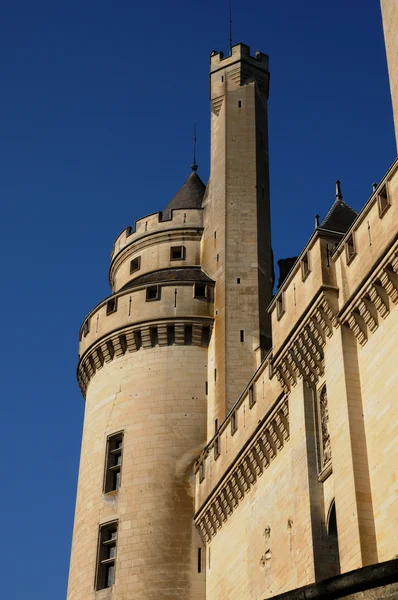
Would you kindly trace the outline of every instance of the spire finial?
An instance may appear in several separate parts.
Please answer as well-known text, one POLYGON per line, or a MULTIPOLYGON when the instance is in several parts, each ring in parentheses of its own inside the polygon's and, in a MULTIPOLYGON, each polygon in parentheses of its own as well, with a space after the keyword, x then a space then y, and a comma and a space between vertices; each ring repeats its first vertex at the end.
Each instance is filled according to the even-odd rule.
POLYGON ((232 54, 232 22, 233 24, 232 17, 232 0, 229 0, 229 44, 230 54, 232 54))
POLYGON ((196 162, 196 120, 194 123, 193 146, 193 162, 191 166, 192 171, 195 172, 197 171, 198 167, 197 163, 196 162))
POLYGON ((335 184, 336 186, 336 199, 342 200, 343 198, 342 192, 341 189, 341 183, 338 179, 335 184))

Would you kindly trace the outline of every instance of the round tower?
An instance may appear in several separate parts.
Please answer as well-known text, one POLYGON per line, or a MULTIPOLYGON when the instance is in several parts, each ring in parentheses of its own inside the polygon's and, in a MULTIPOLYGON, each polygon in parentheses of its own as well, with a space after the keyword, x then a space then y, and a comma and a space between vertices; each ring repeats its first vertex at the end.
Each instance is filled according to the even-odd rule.
POLYGON ((213 322, 214 282, 200 267, 200 246, 203 229, 202 202, 205 186, 194 171, 164 211, 142 218, 119 235, 112 251, 109 278, 112 294, 96 306, 85 319, 80 331, 78 378, 86 403, 68 592, 67 600, 120 599, 135 598, 157 600, 163 598, 202 600, 205 596, 203 545, 193 525, 193 492, 190 479, 193 462, 206 438, 207 349, 213 322))

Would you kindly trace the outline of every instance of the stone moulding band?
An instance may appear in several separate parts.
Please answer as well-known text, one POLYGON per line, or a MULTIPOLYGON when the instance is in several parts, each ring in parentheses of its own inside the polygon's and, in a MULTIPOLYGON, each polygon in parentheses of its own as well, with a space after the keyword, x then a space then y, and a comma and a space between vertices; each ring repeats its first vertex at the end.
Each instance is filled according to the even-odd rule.
POLYGON ((84 397, 89 383, 95 374, 99 370, 107 363, 128 353, 136 352, 140 349, 147 349, 157 346, 182 345, 202 346, 207 347, 211 335, 213 323, 211 319, 172 319, 154 323, 152 322, 125 327, 104 337, 86 351, 80 359, 77 368, 77 379, 84 397))
POLYGON ((260 428, 255 434, 227 474, 195 517, 195 524, 205 542, 209 543, 242 500, 247 493, 271 462, 282 449, 289 438, 289 410, 288 399, 284 396, 278 403, 260 428))

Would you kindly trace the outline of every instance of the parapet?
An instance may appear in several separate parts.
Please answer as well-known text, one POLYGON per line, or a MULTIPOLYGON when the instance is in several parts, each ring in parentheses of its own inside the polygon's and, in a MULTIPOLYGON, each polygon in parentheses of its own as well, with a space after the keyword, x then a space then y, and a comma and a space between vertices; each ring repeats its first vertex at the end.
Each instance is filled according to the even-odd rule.
POLYGON ((232 46, 230 55, 224 57, 223 52, 213 51, 210 56, 211 73, 223 68, 227 67, 232 64, 239 61, 244 62, 258 69, 268 72, 269 56, 261 52, 256 52, 253 57, 250 53, 250 47, 242 43, 240 43, 232 46))

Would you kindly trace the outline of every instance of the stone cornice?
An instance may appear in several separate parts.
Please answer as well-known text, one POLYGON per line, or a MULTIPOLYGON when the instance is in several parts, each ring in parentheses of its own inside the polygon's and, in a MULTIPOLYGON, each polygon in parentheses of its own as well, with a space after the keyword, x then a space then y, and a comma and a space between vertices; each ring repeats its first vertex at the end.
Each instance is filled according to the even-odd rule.
POLYGON ((87 349, 80 359, 77 368, 77 377, 83 396, 85 396, 89 382, 98 370, 102 369, 104 365, 123 355, 156 346, 180 345, 207 346, 211 333, 213 323, 212 319, 196 317, 198 318, 165 319, 126 326, 105 335, 87 349), (190 339, 187 339, 186 328, 190 328, 190 339))
MULTIPOLYGON (((212 492, 195 516, 195 523, 204 541, 208 544, 243 499, 247 493, 271 462, 282 449, 289 438, 289 412, 288 399, 284 396, 276 404, 270 413, 266 415, 259 427, 245 445, 241 452, 225 474, 221 481, 212 492)), ((196 464, 195 470, 197 471, 204 467, 205 456, 201 456, 201 462, 196 464)))

